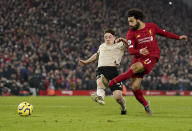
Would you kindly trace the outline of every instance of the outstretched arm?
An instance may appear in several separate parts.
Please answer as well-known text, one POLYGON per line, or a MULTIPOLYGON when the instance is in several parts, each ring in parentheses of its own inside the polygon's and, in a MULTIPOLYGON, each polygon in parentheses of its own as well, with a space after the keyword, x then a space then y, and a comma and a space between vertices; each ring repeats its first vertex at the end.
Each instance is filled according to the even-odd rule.
POLYGON ((89 58, 86 60, 79 60, 79 65, 83 66, 96 61, 97 59, 98 61, 98 57, 99 55, 100 54, 96 53, 94 54, 89 58))
POLYGON ((164 36, 168 38, 182 40, 183 38, 186 42, 188 39, 186 35, 183 35, 179 36, 171 32, 169 32, 165 30, 160 29, 157 25, 154 24, 155 29, 157 34, 158 34, 162 36, 164 36))

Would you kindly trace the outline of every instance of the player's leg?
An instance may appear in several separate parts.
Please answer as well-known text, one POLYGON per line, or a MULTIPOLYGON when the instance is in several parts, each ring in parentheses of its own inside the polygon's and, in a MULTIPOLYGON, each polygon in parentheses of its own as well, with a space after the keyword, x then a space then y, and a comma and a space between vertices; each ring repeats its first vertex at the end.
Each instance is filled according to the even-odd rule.
POLYGON ((116 84, 117 83, 118 83, 133 77, 133 75, 137 73, 142 72, 144 71, 144 67, 142 63, 141 62, 137 62, 133 64, 130 68, 131 69, 129 69, 125 72, 119 75, 110 81, 109 84, 110 87, 116 84))
POLYGON ((105 94, 105 87, 103 83, 102 82, 101 78, 102 77, 98 78, 96 82, 97 84, 97 95, 102 97, 103 101, 104 100, 105 94))
MULTIPOLYGON (((124 115, 126 114, 126 103, 124 98, 122 94, 122 84, 120 83, 118 83, 116 84, 110 88, 113 94, 113 96, 117 103, 120 105, 121 109, 121 114, 124 115)), ((107 77, 106 79, 104 75, 101 75, 102 83, 103 85, 107 85, 108 82, 107 77)), ((114 71, 111 76, 113 77, 117 76, 118 74, 118 72, 116 71, 114 71), (115 76, 113 76, 114 74, 115 76)))
POLYGON ((146 110, 147 114, 152 115, 152 113, 150 109, 149 104, 145 99, 143 96, 142 92, 140 88, 142 79, 145 74, 149 74, 152 70, 157 62, 157 59, 155 58, 147 58, 143 59, 140 61, 142 64, 145 70, 144 72, 140 73, 134 75, 135 78, 136 76, 136 78, 132 83, 132 89, 135 96, 138 101, 145 107, 145 112, 146 110))
POLYGON ((96 84, 97 82, 97 90, 95 95, 95 93, 91 94, 91 98, 96 102, 102 105, 103 105, 105 104, 104 100, 105 92, 105 87, 103 83, 102 82, 101 77, 97 77, 96 84))
POLYGON ((124 97, 122 95, 122 91, 120 90, 116 90, 114 91, 113 92, 113 96, 116 101, 121 107, 121 114, 124 115, 126 114, 126 103, 124 97))
POLYGON ((152 115, 152 111, 150 109, 149 104, 144 97, 141 88, 140 90, 142 79, 143 78, 134 78, 131 84, 131 87, 134 94, 136 98, 144 107, 147 114, 152 115))

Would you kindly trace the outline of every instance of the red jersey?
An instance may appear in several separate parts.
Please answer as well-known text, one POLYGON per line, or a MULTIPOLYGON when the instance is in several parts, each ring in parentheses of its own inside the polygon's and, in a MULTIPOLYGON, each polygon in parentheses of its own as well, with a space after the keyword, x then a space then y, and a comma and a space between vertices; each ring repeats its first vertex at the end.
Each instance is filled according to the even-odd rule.
POLYGON ((159 59, 160 57, 160 50, 155 36, 156 34, 159 35, 164 36, 168 38, 177 39, 179 39, 179 36, 170 32, 160 29, 156 24, 152 23, 145 23, 145 27, 143 29, 137 30, 131 29, 127 32, 128 50, 131 55, 134 55, 134 58, 137 59, 143 57, 155 57, 159 59), (145 56, 139 53, 139 50, 146 47, 148 48, 149 54, 145 56))

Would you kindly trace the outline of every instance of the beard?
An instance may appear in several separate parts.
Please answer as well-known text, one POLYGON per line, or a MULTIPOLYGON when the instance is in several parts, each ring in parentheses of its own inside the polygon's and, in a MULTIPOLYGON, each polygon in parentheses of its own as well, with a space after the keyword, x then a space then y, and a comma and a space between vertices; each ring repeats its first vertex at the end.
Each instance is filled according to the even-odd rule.
POLYGON ((139 28, 140 24, 138 21, 135 26, 131 26, 131 29, 132 27, 135 31, 136 30, 139 28))

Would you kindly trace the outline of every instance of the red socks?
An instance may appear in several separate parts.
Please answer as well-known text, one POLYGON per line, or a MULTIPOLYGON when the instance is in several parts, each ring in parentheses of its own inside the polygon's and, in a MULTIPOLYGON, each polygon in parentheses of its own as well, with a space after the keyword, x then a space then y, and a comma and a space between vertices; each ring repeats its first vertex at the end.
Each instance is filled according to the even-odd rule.
POLYGON ((134 94, 136 98, 144 107, 148 105, 148 103, 145 99, 141 90, 141 89, 136 90, 138 91, 133 91, 134 94))
POLYGON ((128 69, 128 71, 121 74, 116 77, 110 81, 109 85, 110 87, 116 84, 117 83, 121 82, 130 78, 134 75, 134 73, 132 69, 128 69))

